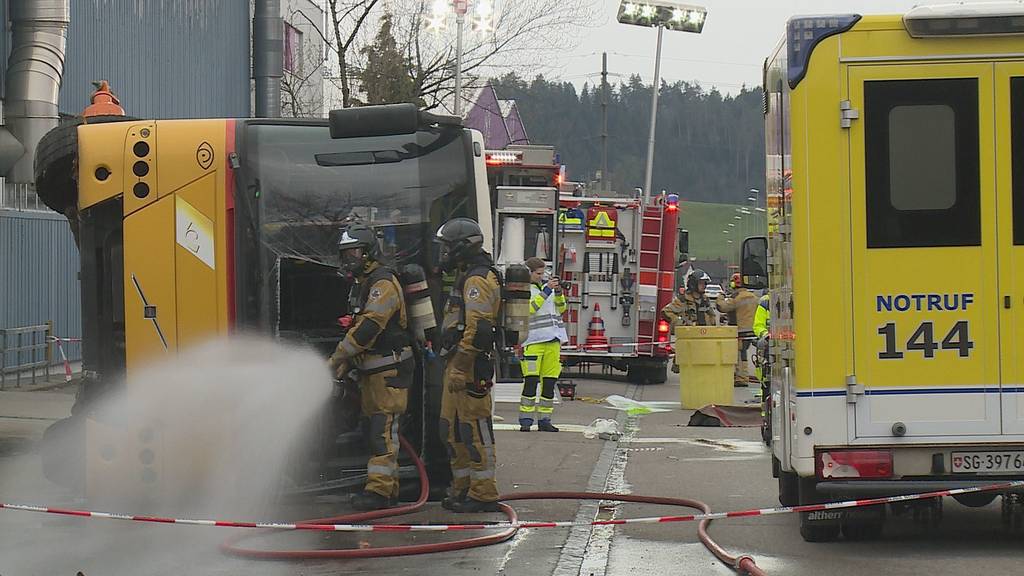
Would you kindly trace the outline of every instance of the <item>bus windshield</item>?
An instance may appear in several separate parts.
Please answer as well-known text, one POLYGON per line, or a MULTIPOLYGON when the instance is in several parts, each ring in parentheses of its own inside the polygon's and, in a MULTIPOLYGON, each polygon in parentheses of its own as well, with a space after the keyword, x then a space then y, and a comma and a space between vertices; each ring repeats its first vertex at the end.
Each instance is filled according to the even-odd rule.
POLYGON ((355 219, 381 230, 384 252, 400 264, 411 260, 426 266, 431 239, 439 226, 454 215, 473 215, 471 143, 462 129, 429 129, 406 135, 331 140, 327 125, 254 124, 249 127, 245 140, 246 156, 244 165, 248 172, 254 198, 257 202, 261 243, 274 254, 331 265, 336 264, 338 229, 345 223, 355 219))
MULTIPOLYGON (((347 281, 337 274, 339 231, 345 224, 358 220, 378 230, 386 262, 398 266, 414 262, 429 271, 435 269, 433 242, 438 227, 455 216, 476 217, 473 142, 468 132, 460 128, 423 129, 414 134, 365 138, 332 139, 327 124, 256 120, 244 125, 239 131, 240 166, 235 205, 238 322, 246 325, 267 327, 279 334, 301 332, 306 338, 314 332, 331 331, 338 316, 346 312, 347 281)), ((438 295, 441 287, 431 286, 438 295)))

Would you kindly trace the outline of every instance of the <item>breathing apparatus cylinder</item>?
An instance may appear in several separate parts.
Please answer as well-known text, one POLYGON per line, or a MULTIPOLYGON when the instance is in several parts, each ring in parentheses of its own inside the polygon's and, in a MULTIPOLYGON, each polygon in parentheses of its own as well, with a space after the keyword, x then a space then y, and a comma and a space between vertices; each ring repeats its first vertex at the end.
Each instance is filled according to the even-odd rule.
POLYGON ((437 324, 424 269, 416 264, 407 264, 400 271, 399 278, 404 290, 409 326, 410 330, 419 344, 423 345, 426 341, 426 332, 436 327, 437 324))
POLYGON ((504 325, 507 336, 506 341, 507 345, 520 345, 527 340, 530 312, 530 271, 525 265, 515 264, 507 267, 505 273, 505 290, 504 325))

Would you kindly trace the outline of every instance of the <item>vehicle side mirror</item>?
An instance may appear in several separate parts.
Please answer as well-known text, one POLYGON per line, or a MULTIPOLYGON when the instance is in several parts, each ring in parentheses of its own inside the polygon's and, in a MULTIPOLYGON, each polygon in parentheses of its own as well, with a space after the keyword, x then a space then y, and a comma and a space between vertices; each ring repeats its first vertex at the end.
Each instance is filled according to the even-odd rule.
POLYGON ((767 263, 768 237, 758 236, 745 239, 742 245, 740 271, 744 287, 758 290, 768 288, 767 263))
POLYGON ((677 238, 679 257, 679 261, 681 262, 685 260, 686 256, 689 252, 688 235, 688 230, 682 229, 678 231, 678 240, 677 238))

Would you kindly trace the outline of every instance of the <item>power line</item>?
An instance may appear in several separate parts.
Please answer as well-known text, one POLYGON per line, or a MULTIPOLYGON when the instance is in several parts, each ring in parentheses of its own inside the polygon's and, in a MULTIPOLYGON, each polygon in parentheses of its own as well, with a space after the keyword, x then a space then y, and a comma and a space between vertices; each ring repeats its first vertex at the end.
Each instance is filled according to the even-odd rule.
MULTIPOLYGON (((681 62, 737 66, 761 69, 762 65, 758 63, 728 61, 686 58, 672 57, 663 55, 662 60, 676 61, 681 62)), ((655 57, 649 54, 629 53, 610 51, 607 54, 633 58, 653 59, 655 57)), ((581 54, 559 55, 559 59, 587 58, 593 56, 599 56, 601 52, 592 52, 581 54)))

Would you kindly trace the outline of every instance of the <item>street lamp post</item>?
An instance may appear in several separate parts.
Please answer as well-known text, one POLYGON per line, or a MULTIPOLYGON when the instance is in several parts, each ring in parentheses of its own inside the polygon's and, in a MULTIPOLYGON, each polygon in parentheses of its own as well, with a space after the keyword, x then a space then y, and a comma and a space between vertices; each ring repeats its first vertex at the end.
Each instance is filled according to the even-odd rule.
POLYGON ((617 19, 620 23, 657 28, 658 33, 657 38, 654 79, 652 86, 652 104, 644 186, 645 197, 649 200, 652 194, 653 163, 655 142, 657 105, 660 85, 660 63, 662 48, 663 32, 666 28, 670 30, 697 33, 701 33, 707 14, 705 7, 681 4, 668 0, 660 0, 648 2, 641 2, 629 0, 622 0, 618 13, 617 19))
POLYGON ((427 28, 438 33, 442 32, 446 26, 446 21, 450 10, 454 11, 456 24, 456 39, 455 84, 453 112, 457 117, 462 115, 462 70, 463 48, 463 32, 467 13, 472 1, 476 11, 471 17, 473 29, 478 32, 485 33, 493 30, 493 14, 491 0, 435 0, 432 9, 432 14, 427 19, 427 28))
POLYGON ((660 90, 660 64, 664 26, 657 26, 657 40, 654 79, 654 83, 652 89, 652 109, 650 119, 649 137, 646 162, 644 188, 647 200, 651 197, 653 170, 653 163, 655 143, 656 123, 656 115, 658 99, 660 90))
POLYGON ((462 103, 461 99, 462 79, 462 59, 463 49, 462 45, 463 35, 463 29, 467 2, 456 0, 455 4, 456 8, 456 55, 455 78, 455 92, 454 113, 456 117, 461 117, 461 113, 462 103), (462 7, 461 11, 459 8, 460 4, 462 7))

